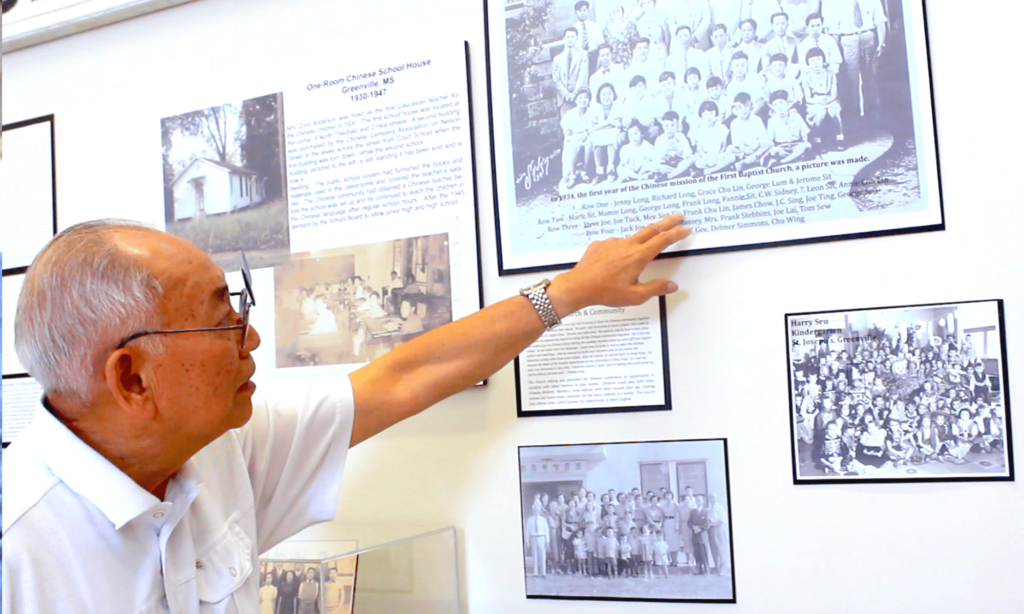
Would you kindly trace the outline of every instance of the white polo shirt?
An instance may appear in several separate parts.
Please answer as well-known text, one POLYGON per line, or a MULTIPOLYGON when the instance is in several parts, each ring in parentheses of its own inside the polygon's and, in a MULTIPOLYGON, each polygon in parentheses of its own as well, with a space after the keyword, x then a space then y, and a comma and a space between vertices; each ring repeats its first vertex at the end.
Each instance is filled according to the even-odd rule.
POLYGON ((329 389, 294 391, 276 401, 254 396, 252 419, 243 427, 226 433, 188 460, 168 486, 164 502, 154 497, 85 443, 40 405, 34 421, 4 453, 3 576, 3 613, 246 614, 259 611, 258 554, 308 526, 333 519, 352 430, 354 402, 350 381, 346 377, 331 381, 329 389))

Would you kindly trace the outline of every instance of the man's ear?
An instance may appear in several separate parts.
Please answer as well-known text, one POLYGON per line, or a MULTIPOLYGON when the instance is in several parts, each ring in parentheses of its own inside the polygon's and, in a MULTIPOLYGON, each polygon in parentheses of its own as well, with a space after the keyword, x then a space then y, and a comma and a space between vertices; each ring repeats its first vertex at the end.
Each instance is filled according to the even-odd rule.
POLYGON ((128 348, 122 348, 112 353, 105 361, 103 367, 104 379, 108 390, 118 406, 124 411, 140 416, 150 413, 152 405, 142 371, 144 360, 141 355, 128 348))

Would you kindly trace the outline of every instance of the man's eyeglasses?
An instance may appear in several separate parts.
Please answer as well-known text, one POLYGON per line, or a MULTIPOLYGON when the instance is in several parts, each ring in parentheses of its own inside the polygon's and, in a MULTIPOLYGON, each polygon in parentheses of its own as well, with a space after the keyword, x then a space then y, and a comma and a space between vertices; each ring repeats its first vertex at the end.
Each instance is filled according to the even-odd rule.
POLYGON ((240 351, 244 351, 249 325, 249 309, 256 305, 253 297, 251 273, 244 252, 239 252, 241 263, 241 271, 244 282, 245 288, 238 292, 230 292, 230 296, 239 296, 239 310, 241 317, 241 324, 217 327, 145 331, 136 332, 126 337, 118 344, 117 349, 123 349, 129 342, 140 337, 156 334, 165 334, 219 331, 241 329, 239 345, 240 351))

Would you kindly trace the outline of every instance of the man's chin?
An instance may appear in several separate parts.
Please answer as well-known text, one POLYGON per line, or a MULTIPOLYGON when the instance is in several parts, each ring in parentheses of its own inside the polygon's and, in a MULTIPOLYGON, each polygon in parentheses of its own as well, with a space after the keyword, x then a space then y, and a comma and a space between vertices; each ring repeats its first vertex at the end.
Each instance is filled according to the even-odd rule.
POLYGON ((247 395, 235 400, 235 411, 232 416, 232 422, 229 428, 239 428, 245 425, 251 419, 252 413, 252 403, 251 396, 247 395))

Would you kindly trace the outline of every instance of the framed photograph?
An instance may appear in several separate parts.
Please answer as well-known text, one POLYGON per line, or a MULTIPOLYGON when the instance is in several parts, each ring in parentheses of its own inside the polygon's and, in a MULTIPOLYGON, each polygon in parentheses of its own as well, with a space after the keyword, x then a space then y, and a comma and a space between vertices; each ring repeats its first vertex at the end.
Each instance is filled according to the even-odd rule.
POLYGON ((0 244, 4 252, 2 276, 23 274, 43 246, 57 234, 54 115, 40 117, 2 125, 3 143, 6 155, 0 166, 0 182, 4 187, 4 195, 0 203, 0 244))
POLYGON ((286 541, 265 552, 259 559, 261 612, 269 612, 275 614, 279 612, 325 612, 329 614, 348 614, 352 611, 358 555, 337 556, 356 549, 356 541, 315 541, 286 541))
POLYGON ((527 598, 599 600, 732 603, 736 602, 726 439, 712 439, 527 446, 519 447, 525 585, 527 598))
POLYGON ((955 481, 974 480, 1014 480, 1009 396, 1002 299, 948 303, 785 314, 790 382, 790 406, 794 483, 955 481))
POLYGON ((207 252, 224 270, 238 270, 236 252, 245 251, 253 268, 261 268, 288 261, 290 245, 285 149, 284 98, 280 92, 249 99, 234 101, 161 119, 164 206, 167 232, 184 238, 207 252))
POLYGON ((561 325, 544 333, 541 338, 514 360, 517 388, 517 413, 519 417, 647 411, 667 411, 672 410, 665 296, 638 306, 621 308, 598 306, 587 308, 563 318, 561 325))
POLYGON ((944 229, 924 5, 923 0, 732 3, 736 10, 716 11, 717 2, 621 3, 610 0, 484 0, 499 275, 562 268, 577 261, 591 240, 628 235, 669 213, 682 212, 695 234, 663 252, 662 257, 944 229))
POLYGON ((261 557, 259 567, 260 581, 259 598, 262 612, 276 613, 287 612, 298 614, 303 612, 335 614, 350 614, 354 598, 355 574, 341 576, 335 561, 324 561, 313 559, 282 559, 261 557))
MULTIPOLYGON (((448 232, 430 235, 386 240, 374 243, 293 255, 288 264, 274 267, 276 368, 280 370, 321 366, 363 364, 386 353, 400 344, 453 320, 452 262, 460 260, 457 246, 451 244, 448 232)), ((460 311, 477 307, 471 299, 468 305, 458 305, 460 311)))

